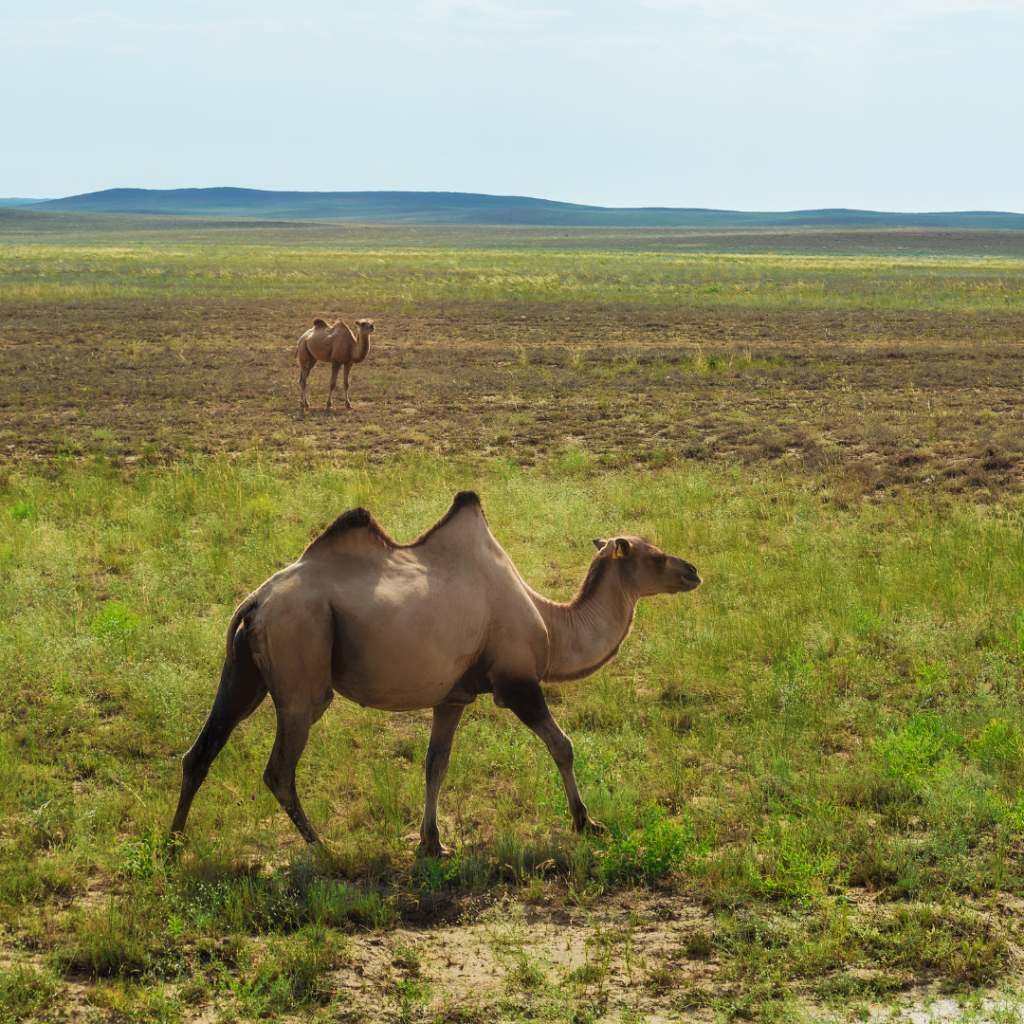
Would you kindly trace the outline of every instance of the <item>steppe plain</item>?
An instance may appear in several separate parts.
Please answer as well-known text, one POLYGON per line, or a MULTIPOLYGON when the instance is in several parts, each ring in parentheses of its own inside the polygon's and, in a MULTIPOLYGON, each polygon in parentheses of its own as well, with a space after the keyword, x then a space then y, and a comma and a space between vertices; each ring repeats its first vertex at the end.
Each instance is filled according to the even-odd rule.
POLYGON ((0 1020, 245 1020, 265 1018, 390 1021, 848 1019, 916 1013, 1018 1021, 1024 920, 1024 534, 1021 515, 1024 462, 1024 233, 861 229, 717 232, 379 227, 0 213, 0 1020), (184 753, 210 708, 231 608, 348 507, 365 504, 399 541, 414 539, 465 486, 479 490, 493 531, 537 590, 567 600, 587 569, 592 537, 639 532, 695 563, 707 583, 693 594, 643 603, 620 658, 590 680, 551 690, 554 713, 575 742, 581 789, 608 835, 573 837, 550 759, 531 735, 483 697, 465 718, 440 812, 452 859, 419 858, 415 846, 428 713, 389 716, 335 701, 300 762, 300 791, 328 842, 310 855, 259 780, 274 733, 269 702, 238 730, 197 799, 183 849, 164 846, 184 753), (312 375, 313 415, 299 415, 294 342, 315 315, 376 320, 370 359, 352 373, 352 412, 324 413, 327 368, 312 375))

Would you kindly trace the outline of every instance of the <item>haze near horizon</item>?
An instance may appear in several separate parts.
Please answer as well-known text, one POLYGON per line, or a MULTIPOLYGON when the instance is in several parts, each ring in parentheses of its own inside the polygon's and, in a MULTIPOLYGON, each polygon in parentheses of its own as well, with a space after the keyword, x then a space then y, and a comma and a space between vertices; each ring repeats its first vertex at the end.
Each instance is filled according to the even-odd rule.
POLYGON ((1024 211, 1024 134, 1016 108, 1024 87, 1024 65, 1017 52, 1024 33, 1024 0, 872 0, 824 9, 806 0, 655 0, 544 5, 484 0, 384 0, 371 11, 300 0, 285 11, 262 0, 190 2, 152 11, 121 0, 97 8, 74 0, 45 0, 31 8, 0 12, 0 86, 24 99, 7 110, 0 195, 55 198, 121 187, 160 189, 222 186, 295 191, 437 191, 519 196, 608 207, 677 207, 772 211, 842 208, 919 212, 977 210, 1024 211))

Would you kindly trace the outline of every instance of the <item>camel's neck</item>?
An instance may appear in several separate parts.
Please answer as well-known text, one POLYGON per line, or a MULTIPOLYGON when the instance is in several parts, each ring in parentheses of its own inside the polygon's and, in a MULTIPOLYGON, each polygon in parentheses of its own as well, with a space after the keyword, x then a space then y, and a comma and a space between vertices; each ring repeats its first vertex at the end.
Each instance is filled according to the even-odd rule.
POLYGON ((553 602, 530 590, 530 595, 544 621, 549 635, 550 660, 545 679, 552 681, 563 681, 581 678, 591 674, 615 656, 630 630, 637 598, 623 589, 619 573, 605 561, 595 560, 576 597, 567 604, 553 602))
POLYGON ((356 336, 356 347, 353 359, 353 363, 360 363, 366 359, 369 351, 369 333, 360 330, 356 336))

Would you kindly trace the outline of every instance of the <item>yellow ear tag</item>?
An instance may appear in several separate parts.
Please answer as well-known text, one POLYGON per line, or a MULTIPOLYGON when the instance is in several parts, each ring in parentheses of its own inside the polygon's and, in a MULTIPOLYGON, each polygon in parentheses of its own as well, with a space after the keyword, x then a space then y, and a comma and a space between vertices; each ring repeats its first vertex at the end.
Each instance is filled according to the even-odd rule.
POLYGON ((617 543, 613 551, 612 558, 614 559, 618 559, 622 557, 621 548, 617 543))

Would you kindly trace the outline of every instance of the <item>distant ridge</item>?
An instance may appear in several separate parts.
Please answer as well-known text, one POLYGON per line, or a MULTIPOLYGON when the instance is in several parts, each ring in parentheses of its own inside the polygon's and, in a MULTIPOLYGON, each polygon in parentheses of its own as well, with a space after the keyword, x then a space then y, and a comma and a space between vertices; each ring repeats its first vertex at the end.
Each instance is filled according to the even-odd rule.
POLYGON ((45 200, 38 198, 22 198, 8 197, 6 198, 0 198, 0 208, 7 208, 30 207, 50 200, 45 200))
POLYGON ((774 213, 662 207, 636 208, 604 208, 525 197, 452 192, 289 192, 223 187, 164 190, 114 189, 22 205, 23 209, 85 213, 104 213, 377 223, 640 227, 799 227, 864 226, 1024 230, 1024 214, 986 211, 910 214, 843 209, 810 210, 774 213))

